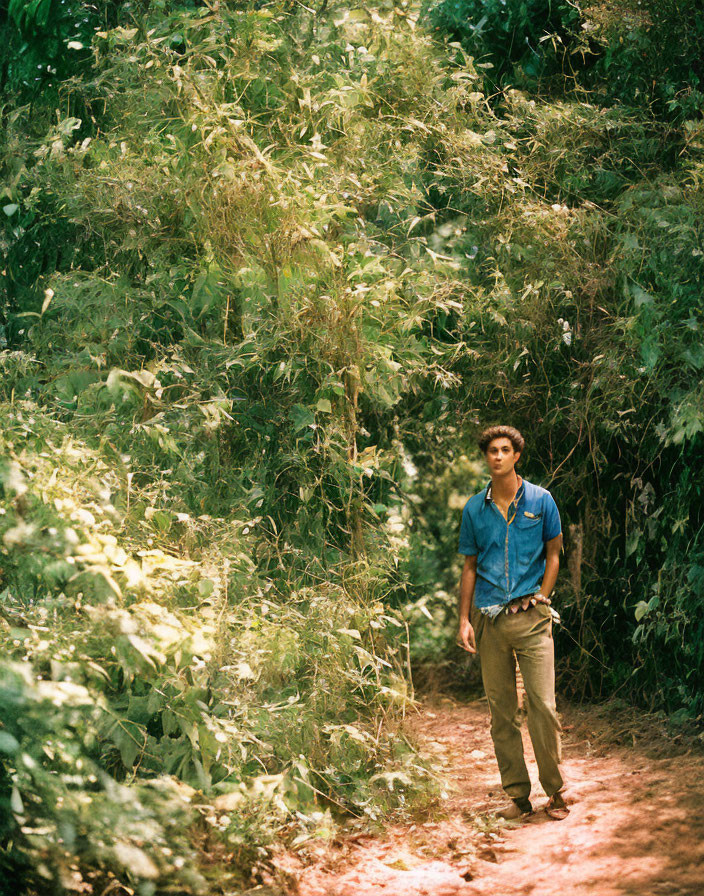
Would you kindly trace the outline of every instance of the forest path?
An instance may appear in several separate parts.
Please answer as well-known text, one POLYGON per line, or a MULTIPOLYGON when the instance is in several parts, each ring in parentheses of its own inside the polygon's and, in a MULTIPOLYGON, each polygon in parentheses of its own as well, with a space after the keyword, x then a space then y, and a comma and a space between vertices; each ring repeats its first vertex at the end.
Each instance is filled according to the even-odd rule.
MULTIPOLYGON (((547 799, 538 788, 532 793, 535 814, 522 822, 497 823, 491 815, 504 803, 490 737, 487 703, 459 704, 446 700, 423 704, 410 726, 428 754, 440 761, 454 786, 436 820, 389 827, 382 836, 350 836, 321 851, 312 865, 296 874, 299 896, 520 896, 704 896, 704 758, 699 741, 668 737, 662 727, 627 708, 619 713, 596 707, 568 707, 564 713, 564 768, 572 810, 565 820, 551 820, 542 809, 547 799)), ((537 782, 537 772, 524 725, 524 736, 532 781, 537 782)))

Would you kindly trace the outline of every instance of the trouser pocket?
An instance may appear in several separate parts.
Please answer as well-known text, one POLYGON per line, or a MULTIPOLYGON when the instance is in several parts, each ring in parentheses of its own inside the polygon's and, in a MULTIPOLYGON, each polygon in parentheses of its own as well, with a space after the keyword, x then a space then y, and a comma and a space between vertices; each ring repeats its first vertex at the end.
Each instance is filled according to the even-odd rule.
POLYGON ((488 622, 488 616, 473 606, 470 615, 470 621, 474 631, 476 648, 479 651, 480 642, 486 626, 488 622))

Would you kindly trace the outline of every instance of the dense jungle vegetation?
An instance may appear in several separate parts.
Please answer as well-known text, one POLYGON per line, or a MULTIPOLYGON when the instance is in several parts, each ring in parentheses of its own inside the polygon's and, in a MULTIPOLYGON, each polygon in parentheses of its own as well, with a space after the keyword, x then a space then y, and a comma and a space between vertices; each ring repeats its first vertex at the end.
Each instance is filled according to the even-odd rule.
POLYGON ((561 509, 567 549, 556 598, 565 625, 557 635, 562 691, 580 700, 618 695, 685 720, 704 715, 704 342, 704 24, 697 0, 439 0, 425 4, 210 0, 9 0, 0 10, 0 283, 0 546, 0 891, 10 893, 235 893, 265 879, 272 847, 330 838, 342 817, 374 824, 427 803, 441 786, 399 727, 412 697, 412 665, 444 664, 448 678, 466 673, 454 644, 459 511, 485 478, 473 442, 482 424, 511 421, 527 436, 523 473, 551 489, 561 509))

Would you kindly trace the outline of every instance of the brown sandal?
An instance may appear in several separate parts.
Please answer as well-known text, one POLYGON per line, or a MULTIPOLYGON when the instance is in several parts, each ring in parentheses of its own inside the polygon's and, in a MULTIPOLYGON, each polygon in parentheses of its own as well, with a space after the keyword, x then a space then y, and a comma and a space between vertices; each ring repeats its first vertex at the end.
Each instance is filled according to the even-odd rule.
POLYGON ((545 813, 551 818, 555 820, 562 820, 566 818, 570 811, 560 791, 551 796, 545 807, 545 813))

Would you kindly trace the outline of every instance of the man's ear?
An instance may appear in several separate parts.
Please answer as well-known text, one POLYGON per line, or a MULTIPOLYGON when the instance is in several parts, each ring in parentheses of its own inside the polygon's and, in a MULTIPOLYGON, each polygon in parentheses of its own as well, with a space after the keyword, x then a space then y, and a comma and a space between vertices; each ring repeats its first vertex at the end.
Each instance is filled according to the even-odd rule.
POLYGON ((516 452, 516 455, 515 466, 517 465, 521 456, 521 452, 516 452))

